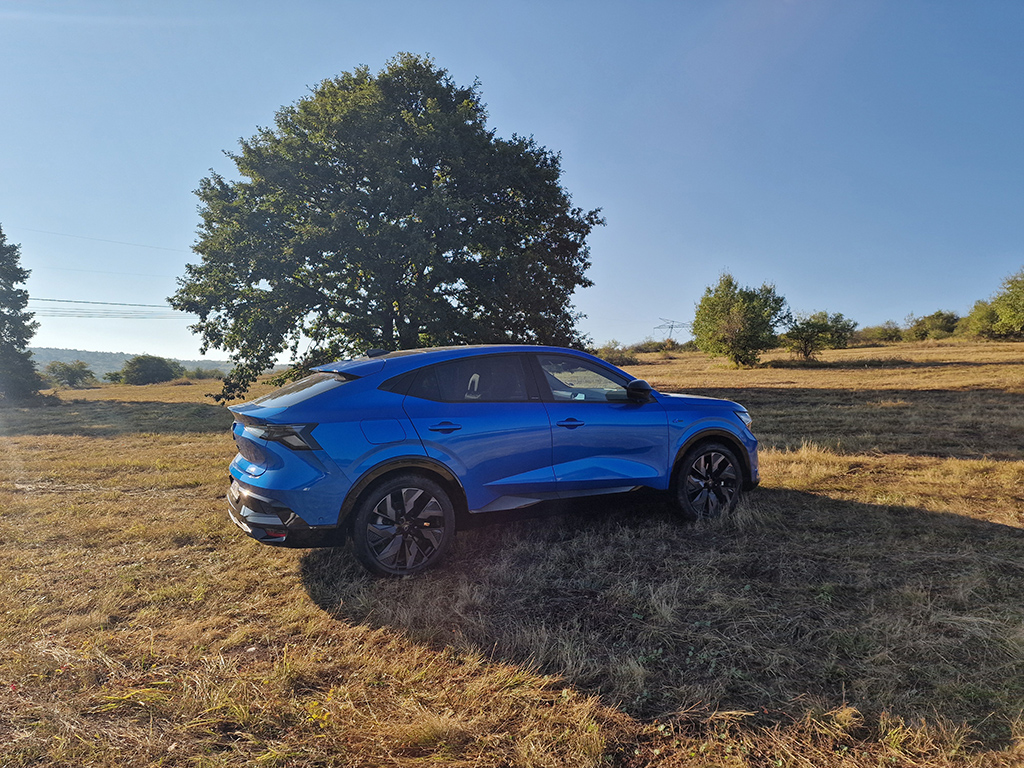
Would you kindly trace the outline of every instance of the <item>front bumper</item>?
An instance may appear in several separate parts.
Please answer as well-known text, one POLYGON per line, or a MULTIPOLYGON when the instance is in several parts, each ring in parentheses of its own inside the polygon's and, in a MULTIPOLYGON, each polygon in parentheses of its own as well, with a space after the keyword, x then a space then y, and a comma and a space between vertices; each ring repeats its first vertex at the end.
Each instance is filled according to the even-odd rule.
POLYGON ((260 494, 232 477, 227 496, 230 519, 249 536, 262 543, 274 546, 300 548, 335 546, 345 543, 344 529, 334 526, 310 526, 293 511, 279 502, 260 494))

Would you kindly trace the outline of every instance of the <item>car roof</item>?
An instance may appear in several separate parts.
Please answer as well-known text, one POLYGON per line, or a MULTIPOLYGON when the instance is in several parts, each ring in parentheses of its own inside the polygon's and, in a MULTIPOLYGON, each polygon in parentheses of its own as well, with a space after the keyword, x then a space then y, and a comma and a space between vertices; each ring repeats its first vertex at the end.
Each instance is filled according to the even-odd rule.
POLYGON ((390 373, 399 373, 436 362, 489 353, 544 352, 572 355, 602 362, 584 352, 560 347, 519 344, 495 344, 491 345, 469 345, 408 349, 338 361, 315 367, 316 371, 342 374, 358 378, 375 374, 386 367, 390 373))

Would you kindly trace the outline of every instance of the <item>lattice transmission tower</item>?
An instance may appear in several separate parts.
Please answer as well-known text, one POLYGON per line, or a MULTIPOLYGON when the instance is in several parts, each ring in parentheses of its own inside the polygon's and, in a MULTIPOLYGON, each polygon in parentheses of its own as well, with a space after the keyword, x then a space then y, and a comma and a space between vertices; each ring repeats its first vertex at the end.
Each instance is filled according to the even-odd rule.
POLYGON ((664 318, 659 318, 662 322, 662 324, 655 327, 654 330, 655 334, 662 330, 665 334, 664 338, 674 340, 674 336, 673 335, 676 329, 683 329, 688 327, 692 324, 664 318))

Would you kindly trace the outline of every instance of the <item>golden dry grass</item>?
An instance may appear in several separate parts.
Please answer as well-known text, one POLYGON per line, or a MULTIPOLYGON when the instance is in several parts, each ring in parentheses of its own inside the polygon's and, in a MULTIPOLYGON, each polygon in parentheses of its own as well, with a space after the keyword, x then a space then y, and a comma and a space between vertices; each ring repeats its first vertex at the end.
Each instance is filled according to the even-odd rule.
POLYGON ((348 550, 278 551, 251 542, 226 521, 224 499, 230 415, 204 397, 218 382, 61 392, 61 406, 0 410, 0 594, 4 607, 0 627, 0 765, 117 766, 337 765, 696 766, 1013 766, 1024 762, 1024 345, 932 344, 830 352, 819 367, 777 367, 738 371, 697 355, 657 356, 633 371, 661 389, 728 396, 750 406, 762 443, 763 484, 728 520, 682 527, 660 500, 639 496, 546 509, 546 516, 465 530, 445 565, 417 579, 373 580, 355 565, 348 550))

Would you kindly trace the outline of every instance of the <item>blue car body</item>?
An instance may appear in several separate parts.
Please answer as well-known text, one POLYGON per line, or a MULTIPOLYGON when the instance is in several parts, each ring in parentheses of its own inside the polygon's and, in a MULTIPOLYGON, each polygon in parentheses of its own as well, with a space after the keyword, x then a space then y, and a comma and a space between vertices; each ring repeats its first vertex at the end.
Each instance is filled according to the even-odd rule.
POLYGON ((679 463, 695 445, 712 444, 732 460, 735 492, 758 484, 757 444, 744 409, 734 402, 703 397, 657 393, 641 381, 589 354, 553 347, 503 345, 421 349, 341 361, 316 368, 317 373, 260 399, 230 408, 236 418, 232 429, 239 453, 229 467, 232 480, 229 495, 232 519, 252 537, 267 544, 304 547, 339 544, 351 530, 351 519, 369 491, 395 475, 425 477, 441 489, 457 513, 470 514, 518 508, 546 500, 647 488, 669 492, 678 481, 679 463))

